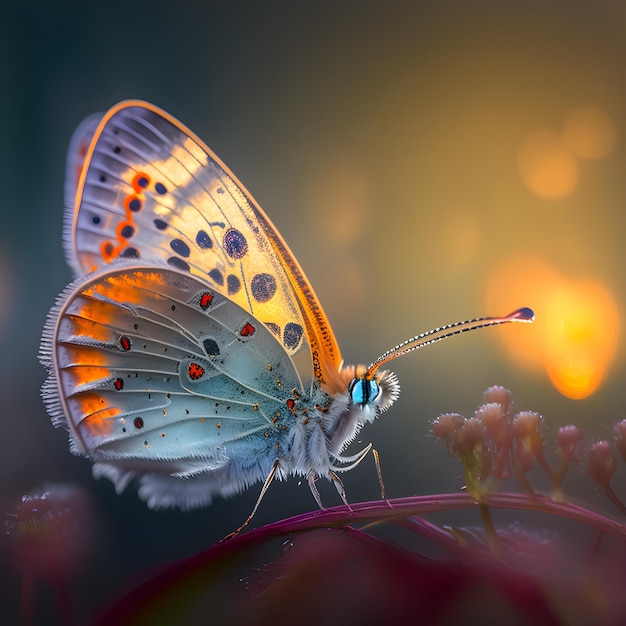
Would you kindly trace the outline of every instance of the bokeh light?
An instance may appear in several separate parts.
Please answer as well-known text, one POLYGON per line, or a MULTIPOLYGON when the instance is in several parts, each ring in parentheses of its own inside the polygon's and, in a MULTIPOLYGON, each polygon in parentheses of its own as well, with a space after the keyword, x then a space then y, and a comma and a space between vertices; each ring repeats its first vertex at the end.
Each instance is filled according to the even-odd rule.
POLYGON ((518 166, 521 179, 531 192, 545 198, 562 198, 571 194, 578 185, 580 174, 580 170, 578 162, 556 130, 547 128, 534 131, 524 140, 519 150, 518 159, 518 166))
POLYGON ((563 128, 563 138, 568 148, 577 156, 584 159, 600 159, 609 155, 615 146, 617 130, 610 116, 601 108, 595 105, 581 105, 571 110, 566 116, 563 128))
POLYGON ((620 313, 616 302, 608 287, 598 280, 571 280, 565 277, 550 263, 540 256, 528 254, 510 258, 492 271, 486 285, 486 305, 489 310, 506 310, 516 307, 515 302, 531 303, 537 317, 532 332, 524 332, 523 328, 503 329, 499 331, 502 342, 510 357, 521 365, 547 374, 554 387, 566 397, 579 400, 590 396, 604 380, 616 355, 620 330, 620 313))
POLYGON ((542 256, 534 253, 520 253, 504 260, 492 269, 488 277, 485 288, 485 310, 490 311, 512 311, 522 305, 532 306, 537 318, 531 327, 514 325, 510 328, 495 329, 510 358, 520 366, 534 370, 541 370, 545 362, 545 339, 548 332, 547 321, 547 313, 552 294, 560 289, 563 279, 555 268, 542 256))
POLYGON ((564 281, 550 296, 547 312, 547 323, 545 367, 551 381, 557 390, 567 397, 574 399, 582 399, 592 394, 604 379, 616 353, 620 327, 620 315, 614 298, 606 286, 598 281, 580 280, 578 281, 564 281))

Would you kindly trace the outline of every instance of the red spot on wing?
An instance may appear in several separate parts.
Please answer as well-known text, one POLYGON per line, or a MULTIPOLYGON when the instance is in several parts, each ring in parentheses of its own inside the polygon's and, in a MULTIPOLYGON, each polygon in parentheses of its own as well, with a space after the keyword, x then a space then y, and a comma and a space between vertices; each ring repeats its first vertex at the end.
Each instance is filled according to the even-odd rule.
POLYGON ((243 326, 243 327, 240 332, 240 336, 245 337, 250 336, 254 334, 256 330, 254 326, 248 322, 243 326))
POLYGON ((188 367, 188 375, 191 380, 197 380, 203 376, 205 372, 204 368, 200 364, 192 362, 188 367))
POLYGON ((131 342, 130 338, 126 336, 122 336, 119 341, 119 344, 121 348, 125 351, 129 351, 131 348, 131 342))
POLYGON ((213 294, 206 292, 200 296, 200 302, 199 300, 200 307, 204 310, 206 310, 212 303, 214 298, 213 294))

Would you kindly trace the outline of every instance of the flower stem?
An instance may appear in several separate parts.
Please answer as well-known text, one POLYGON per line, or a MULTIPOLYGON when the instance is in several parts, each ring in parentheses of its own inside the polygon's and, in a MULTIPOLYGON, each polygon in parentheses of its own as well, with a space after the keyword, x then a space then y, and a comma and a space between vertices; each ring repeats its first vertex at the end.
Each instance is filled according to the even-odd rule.
POLYGON ((569 466, 569 458, 563 457, 560 465, 557 471, 552 476, 553 488, 553 492, 552 496, 555 501, 561 503, 565 502, 565 497, 562 489, 562 485, 569 466))
POLYGON ((619 510, 621 514, 626 516, 626 507, 624 504, 615 493, 610 484, 610 483, 605 484, 607 485, 603 485, 604 490, 607 496, 615 507, 619 510))
POLYGON ((485 529, 489 549, 492 555, 497 556, 501 555, 502 551, 495 526, 491 514, 489 507, 483 502, 478 503, 478 507, 482 522, 485 529))

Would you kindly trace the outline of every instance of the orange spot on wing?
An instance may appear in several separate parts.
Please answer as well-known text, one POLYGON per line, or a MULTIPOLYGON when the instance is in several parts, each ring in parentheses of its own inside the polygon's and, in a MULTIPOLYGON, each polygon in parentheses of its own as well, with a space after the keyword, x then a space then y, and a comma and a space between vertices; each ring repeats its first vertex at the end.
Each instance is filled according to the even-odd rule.
POLYGON ((121 410, 116 408, 110 407, 86 418, 81 425, 81 430, 87 430, 91 436, 105 436, 110 434, 114 426, 114 418, 121 413, 121 410))
POLYGON ((71 398, 69 402, 74 424, 86 435, 85 431, 92 436, 104 436, 110 434, 114 425, 114 418, 122 412, 120 408, 107 406, 103 397, 93 393, 84 393, 71 398))
POLYGON ((128 237, 124 236, 123 232, 126 227, 131 227, 134 232, 135 227, 132 221, 122 221, 117 224, 116 230, 116 235, 119 241, 125 241, 128 237))
POLYGON ((96 381, 108 379, 111 375, 109 368, 94 366, 81 366, 79 367, 65 369, 62 374, 64 386, 69 385, 69 387, 80 391, 78 388, 82 385, 96 381))
POLYGON ((110 263, 117 258, 127 245, 127 237, 124 236, 123 232, 126 227, 131 227, 135 232, 137 228, 134 218, 135 211, 132 208, 132 203, 135 202, 143 203, 142 196, 135 194, 129 194, 122 201, 126 216, 126 221, 121 221, 117 224, 115 234, 115 240, 104 241, 100 247, 100 253, 102 258, 105 263, 110 263))
POLYGON ((64 367, 70 367, 79 365, 84 366, 107 366, 107 355, 102 352, 99 348, 88 346, 62 346, 64 367))
MULTIPOLYGON (((72 334, 82 337, 87 337, 97 340, 111 343, 115 341, 115 337, 109 328, 101 324, 96 324, 93 320, 101 321, 103 317, 108 320, 112 316, 108 315, 103 316, 103 307, 93 306, 101 303, 90 303, 79 312, 82 317, 69 317, 72 324, 72 334)), ((113 308, 109 304, 107 308, 113 308)))
POLYGON ((143 201, 140 195, 134 194, 129 194, 124 198, 123 202, 123 206, 128 216, 130 216, 133 212, 131 206, 131 204, 135 201, 142 203, 143 201))
POLYGON ((121 249, 120 246, 115 247, 111 241, 106 241, 101 244, 100 248, 100 252, 103 260, 107 263, 109 263, 118 256, 121 249))
POLYGON ((143 172, 138 172, 134 177, 131 182, 132 187, 136 193, 141 193, 142 190, 149 186, 151 179, 149 175, 143 172))
MULTIPOLYGON (((82 307, 75 312, 73 312, 68 316, 74 325, 72 329, 75 335, 91 338, 109 343, 114 343, 118 340, 119 332, 114 332, 106 327, 120 323, 120 318, 124 315, 124 311, 114 304, 97 299, 85 299, 81 301, 82 307)), ((104 291, 89 288, 82 293, 93 297, 95 294, 106 295, 104 291)))
POLYGON ((161 272, 138 271, 130 271, 123 273, 109 276, 102 282, 95 283, 84 291, 85 295, 91 295, 98 294, 119 302, 128 303, 136 303, 145 302, 147 298, 146 293, 143 288, 146 284, 150 285, 152 289, 165 285, 165 281, 161 272))

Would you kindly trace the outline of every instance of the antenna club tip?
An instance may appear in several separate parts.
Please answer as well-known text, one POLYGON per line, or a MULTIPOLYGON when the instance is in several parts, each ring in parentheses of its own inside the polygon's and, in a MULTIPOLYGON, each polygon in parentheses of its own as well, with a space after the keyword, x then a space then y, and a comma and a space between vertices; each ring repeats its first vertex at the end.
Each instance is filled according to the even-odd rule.
POLYGON ((531 308, 527 307, 523 307, 509 314, 506 318, 513 321, 532 322, 535 320, 535 313, 531 308))

